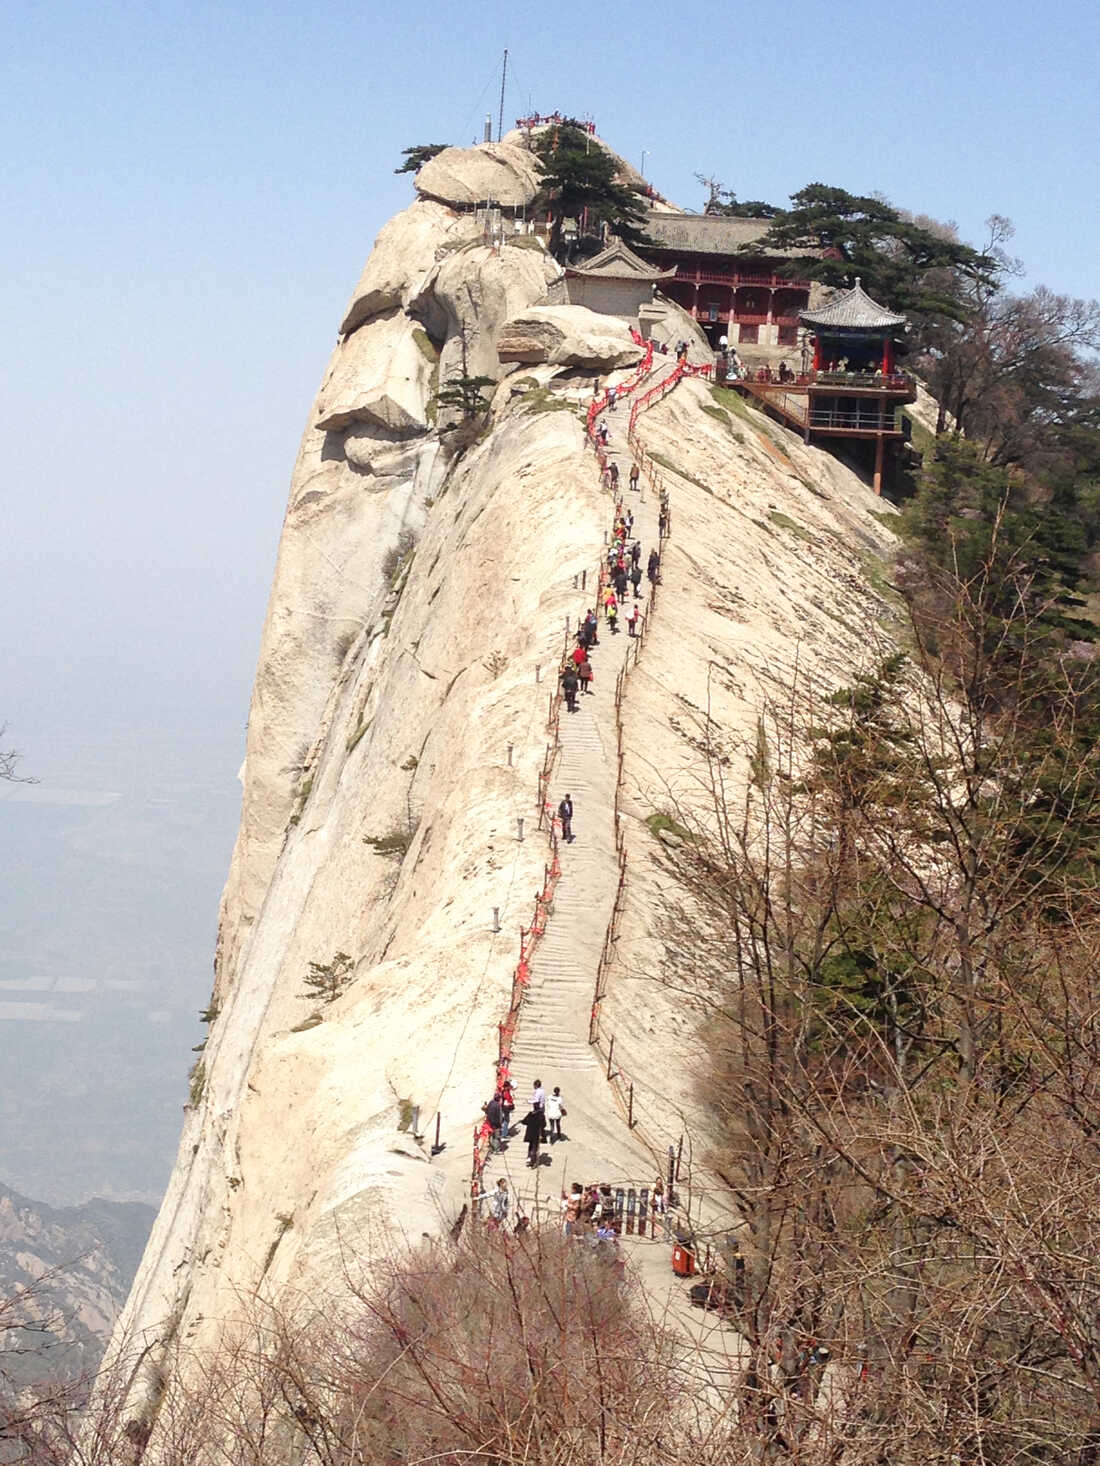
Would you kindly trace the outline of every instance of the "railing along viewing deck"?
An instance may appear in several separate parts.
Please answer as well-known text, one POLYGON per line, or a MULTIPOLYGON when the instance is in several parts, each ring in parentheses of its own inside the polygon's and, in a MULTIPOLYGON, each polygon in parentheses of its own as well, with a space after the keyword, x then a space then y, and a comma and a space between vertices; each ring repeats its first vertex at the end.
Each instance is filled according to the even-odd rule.
POLYGON ((717 360, 715 378, 716 382, 739 382, 766 390, 805 390, 809 389, 864 390, 915 393, 916 383, 914 378, 905 373, 884 374, 880 372, 871 373, 826 371, 790 373, 783 379, 769 366, 751 369, 739 376, 729 375, 721 358, 717 360))

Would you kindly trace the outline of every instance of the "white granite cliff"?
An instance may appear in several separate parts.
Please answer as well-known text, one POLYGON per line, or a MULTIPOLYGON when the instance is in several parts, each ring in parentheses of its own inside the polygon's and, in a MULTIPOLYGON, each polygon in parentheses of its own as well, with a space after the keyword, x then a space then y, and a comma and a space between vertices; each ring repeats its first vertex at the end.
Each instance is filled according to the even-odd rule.
MULTIPOLYGON (((579 609, 573 578, 600 558, 610 506, 583 445, 582 411, 596 371, 634 357, 623 328, 603 329, 606 345, 593 344, 578 310, 572 328, 591 345, 589 367, 502 364, 496 348, 507 323, 543 303, 558 269, 529 236, 492 250, 470 205, 487 186, 529 202, 535 186, 527 155, 510 141, 492 148, 450 149, 421 170, 418 200, 383 228, 345 315, 294 469, 251 705, 240 830, 223 899, 209 1039, 193 1084, 176 1166, 116 1339, 117 1350, 151 1346, 127 1405, 151 1422, 168 1349, 212 1346, 241 1299, 260 1287, 320 1289, 337 1282, 344 1257, 451 1224, 469 1190, 469 1138, 490 1081, 515 958, 515 934, 542 882, 543 842, 516 839, 516 817, 534 821, 536 779, 546 746, 546 699, 567 617, 579 609), (452 466, 440 446, 431 399, 437 381, 459 370, 464 335, 469 371, 498 379, 488 433, 452 466), (302 994, 308 967, 350 954, 354 977, 343 996, 322 1008, 302 994), (447 1150, 433 1161, 408 1128, 411 1106, 428 1126, 438 1110, 447 1150)), ((645 420, 653 448, 688 476, 669 475, 676 523, 644 678, 630 684, 625 714, 631 747, 627 813, 640 829, 661 781, 683 777, 691 759, 691 711, 707 704, 729 725, 752 727, 764 684, 799 663, 828 682, 859 661, 883 606, 862 570, 890 544, 867 487, 840 465, 749 410, 732 422, 715 415, 707 387, 685 383, 645 420)), ((667 998, 642 984, 609 998, 633 1060, 655 1073, 684 1036, 667 1025, 667 998)), ((643 860, 631 942, 645 961, 666 906, 676 910, 675 876, 643 860)))

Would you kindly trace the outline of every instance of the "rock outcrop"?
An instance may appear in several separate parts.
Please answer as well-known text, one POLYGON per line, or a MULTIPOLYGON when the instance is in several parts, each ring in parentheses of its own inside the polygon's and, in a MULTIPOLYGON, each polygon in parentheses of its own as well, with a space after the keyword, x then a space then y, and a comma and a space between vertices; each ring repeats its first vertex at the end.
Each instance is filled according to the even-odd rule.
MULTIPOLYGON (((209 1039, 194 1076, 177 1163, 119 1333, 119 1349, 148 1347, 128 1407, 152 1421, 170 1346, 210 1347, 243 1298, 298 1287, 316 1301, 342 1278, 349 1250, 366 1259, 403 1237, 448 1227, 469 1195, 471 1132, 489 1088, 515 960, 515 935, 544 879, 542 841, 517 839, 517 819, 535 821, 538 772, 545 756, 547 702, 567 620, 581 609, 575 584, 603 555, 610 505, 583 445, 581 413, 595 375, 631 366, 640 355, 625 323, 579 308, 542 305, 557 268, 536 242, 488 249, 451 210, 488 194, 524 203, 535 185, 528 154, 510 145, 442 152, 417 175, 421 199, 385 229, 358 286, 307 426, 294 472, 250 709, 241 824, 222 907, 209 1039), (482 438, 454 462, 432 419, 433 385, 460 370, 464 352, 468 371, 500 380, 519 362, 537 364, 496 392, 482 438), (305 996, 304 974, 341 951, 353 958, 346 986, 324 1006, 305 996), (417 1137, 439 1115, 443 1153, 417 1137)), ((794 662, 824 683, 858 660, 879 607, 861 568, 891 537, 869 512, 882 506, 852 473, 749 410, 725 417, 704 386, 683 384, 653 417, 652 446, 670 466, 674 535, 651 645, 663 674, 644 705, 630 684, 625 716, 637 761, 628 805, 642 820, 660 785, 689 767, 698 712, 714 692, 730 727, 751 727, 764 689, 794 662)), ((651 989, 633 983, 618 996, 634 1073, 657 1074, 690 1035, 651 989)), ((639 961, 652 957, 660 933, 639 923, 639 961)), ((639 858, 641 902, 664 872, 639 858)), ((674 858, 644 827, 630 833, 674 858)))
POLYGON ((416 174, 415 185, 419 196, 459 207, 470 207, 492 203, 511 209, 521 208, 532 203, 539 189, 539 176, 533 154, 513 141, 506 140, 496 144, 489 143, 470 148, 449 147, 427 161, 416 174))
POLYGON ((498 250, 480 243, 449 254, 429 271, 408 301, 409 312, 422 322, 433 339, 442 343, 440 373, 444 380, 462 372, 464 351, 467 371, 471 375, 485 375, 497 379, 503 374, 496 347, 505 322, 512 316, 546 299, 548 287, 561 273, 557 265, 533 236, 506 237, 506 241, 498 250))
POLYGON ((373 320, 370 331, 357 330, 337 347, 318 395, 316 426, 325 432, 367 422, 400 438, 425 432, 428 427, 428 405, 438 357, 425 332, 396 310, 382 319, 373 320))
POLYGON ((534 307, 507 321, 499 335, 497 349, 500 361, 533 364, 545 363, 569 367, 581 367, 596 371, 606 371, 637 363, 643 352, 633 339, 627 322, 575 305, 545 305, 534 307))
POLYGON ((472 215, 457 213, 441 203, 428 199, 419 199, 386 224, 378 235, 340 326, 341 333, 348 334, 375 315, 406 305, 409 297, 443 250, 480 237, 481 229, 472 215))

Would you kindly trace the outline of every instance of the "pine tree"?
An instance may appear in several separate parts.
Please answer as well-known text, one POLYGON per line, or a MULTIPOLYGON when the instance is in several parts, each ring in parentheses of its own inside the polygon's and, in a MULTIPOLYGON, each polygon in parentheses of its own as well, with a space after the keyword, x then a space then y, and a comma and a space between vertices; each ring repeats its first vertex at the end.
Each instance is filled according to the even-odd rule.
POLYGON ((402 155, 405 160, 401 167, 393 171, 398 174, 417 172, 425 163, 449 146, 448 144, 431 144, 429 145, 417 145, 403 150, 402 155))
POLYGON ((354 959, 345 952, 339 950, 327 964, 311 962, 304 978, 305 989, 300 996, 328 1004, 338 999, 352 982, 354 959))
POLYGON ((647 240, 640 225, 645 215, 643 197, 633 188, 618 181, 616 160, 582 129, 565 125, 548 129, 537 141, 536 150, 542 182, 539 204, 549 210, 551 217, 550 249, 556 258, 562 258, 564 222, 569 218, 577 220, 578 233, 584 228, 594 235, 604 223, 629 244, 644 244, 647 240))
POLYGON ((759 252, 808 251, 786 267, 793 273, 837 287, 852 287, 858 277, 869 294, 892 309, 962 320, 967 316, 958 292, 942 284, 955 271, 991 283, 1001 267, 996 259, 950 238, 947 231, 935 232, 907 219, 883 199, 854 195, 835 187, 814 182, 791 197, 792 209, 779 211, 767 234, 752 247, 759 252))

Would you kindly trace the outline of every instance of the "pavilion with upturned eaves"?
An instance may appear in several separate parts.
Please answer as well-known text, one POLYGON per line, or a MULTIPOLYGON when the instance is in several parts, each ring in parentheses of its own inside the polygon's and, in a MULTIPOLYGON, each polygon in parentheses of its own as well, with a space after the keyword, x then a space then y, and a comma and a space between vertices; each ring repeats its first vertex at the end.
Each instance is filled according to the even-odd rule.
POLYGON ((770 412, 802 431, 806 441, 838 438, 874 443, 873 482, 876 494, 881 492, 886 450, 903 444, 906 430, 899 407, 916 399, 915 379, 897 369, 898 339, 906 324, 904 316, 887 310, 867 294, 858 278, 853 288, 836 295, 824 305, 798 312, 812 351, 812 367, 798 373, 781 368, 777 375, 768 367, 747 371, 737 378, 728 377, 724 358, 715 376, 767 408, 770 412))

